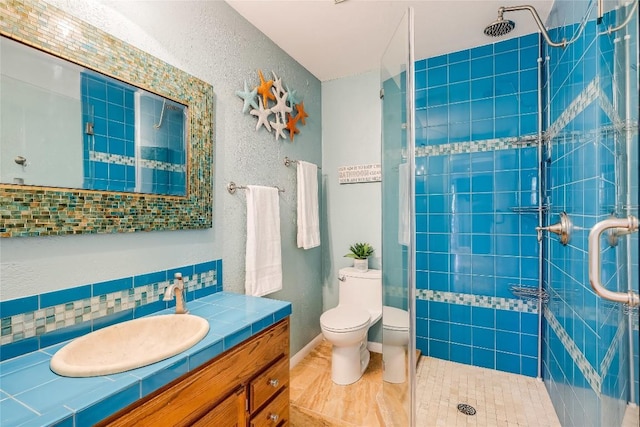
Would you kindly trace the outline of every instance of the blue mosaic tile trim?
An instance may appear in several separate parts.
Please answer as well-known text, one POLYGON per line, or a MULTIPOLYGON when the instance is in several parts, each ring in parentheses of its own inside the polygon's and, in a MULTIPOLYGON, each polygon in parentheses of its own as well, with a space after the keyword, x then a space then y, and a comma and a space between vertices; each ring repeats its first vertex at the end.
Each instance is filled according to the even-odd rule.
MULTIPOLYGON (((90 161, 97 161, 128 166, 136 166, 136 161, 135 157, 127 156, 95 151, 90 151, 90 161)), ((145 168, 155 169, 174 172, 186 172, 186 165, 177 164, 155 160, 139 159, 138 161, 138 165, 145 168)))
POLYGON ((538 313, 537 302, 518 299, 459 293, 429 290, 417 290, 416 299, 449 303, 454 304, 497 309, 530 313, 538 313))
POLYGON ((624 121, 620 117, 614 106, 613 106, 608 97, 600 87, 598 87, 598 92, 597 96, 599 100, 600 106, 605 113, 614 125, 615 130, 624 130, 624 121))
MULTIPOLYGON (((167 308, 171 303, 162 301, 164 291, 173 281, 172 270, 150 273, 133 277, 58 291, 53 293, 72 298, 86 293, 77 290, 87 288, 94 289, 81 299, 69 300, 62 298, 53 305, 45 307, 43 297, 50 294, 41 294, 38 308, 1 318, 0 345, 15 344, 19 342, 67 328, 79 328, 96 323, 107 317, 129 312, 136 317, 167 308), (98 294, 106 288, 117 289, 113 292, 98 294), (126 282, 131 286, 118 288, 117 283, 126 282), (144 284, 136 285, 141 280, 144 284), (109 283, 108 287, 102 286, 109 283)), ((182 267, 179 270, 192 272, 183 276, 186 300, 194 299, 193 296, 221 291, 218 268, 220 262, 212 261, 205 263, 182 267)), ((7 307, 14 305, 12 300, 2 302, 7 307)), ((14 300, 18 306, 19 300, 14 300)))
POLYGON ((529 135, 531 136, 515 137, 497 138, 478 141, 471 141, 459 143, 451 143, 435 145, 416 147, 415 152, 416 157, 434 156, 438 155, 481 152, 511 149, 516 148, 533 147, 537 145, 538 135, 529 135))
POLYGON ((600 88, 599 77, 595 77, 575 99, 571 103, 548 129, 545 133, 545 138, 548 140, 555 138, 558 134, 588 106, 597 99, 601 90, 600 88))
POLYGON ((89 160, 129 166, 136 166, 136 161, 135 157, 128 156, 108 153, 96 151, 89 151, 89 160))
POLYGON ((606 353, 601 363, 600 368, 600 372, 601 378, 605 378, 608 373, 610 367, 614 357, 620 348, 620 344, 622 340, 627 329, 626 326, 627 319, 623 316, 611 344, 606 353))
POLYGON ((591 386, 594 391, 599 394, 601 393, 602 385, 602 378, 589 362, 565 330, 557 320, 552 312, 545 306, 543 313, 547 322, 559 338, 568 353, 591 386))
POLYGON ((178 172, 186 172, 186 165, 176 164, 154 160, 140 159, 139 164, 144 168, 156 169, 165 171, 178 172))

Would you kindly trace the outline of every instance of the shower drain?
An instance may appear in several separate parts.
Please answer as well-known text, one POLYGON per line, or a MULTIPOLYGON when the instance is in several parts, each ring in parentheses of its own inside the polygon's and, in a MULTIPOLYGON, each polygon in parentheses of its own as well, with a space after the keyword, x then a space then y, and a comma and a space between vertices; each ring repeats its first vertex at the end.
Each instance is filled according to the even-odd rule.
POLYGON ((470 405, 461 403, 457 405, 457 409, 462 413, 466 415, 474 415, 477 413, 476 412, 475 408, 470 405))

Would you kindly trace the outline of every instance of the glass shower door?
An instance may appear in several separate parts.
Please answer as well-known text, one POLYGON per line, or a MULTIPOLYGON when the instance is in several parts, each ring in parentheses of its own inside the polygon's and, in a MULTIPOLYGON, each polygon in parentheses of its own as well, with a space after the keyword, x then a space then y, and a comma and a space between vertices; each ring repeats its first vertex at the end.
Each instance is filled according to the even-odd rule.
MULTIPOLYGON (((561 211, 566 211, 573 224, 571 239, 565 246, 554 236, 549 237, 545 254, 545 287, 551 297, 544 310, 545 328, 544 380, 562 425, 621 426, 625 417, 632 417, 627 425, 638 425, 637 412, 630 411, 638 402, 638 309, 601 297, 593 284, 595 278, 609 291, 623 295, 638 294, 638 233, 629 234, 621 229, 612 228, 597 235, 604 223, 612 218, 638 217, 638 33, 637 1, 625 5, 621 3, 598 19, 595 4, 587 10, 586 28, 582 37, 564 50, 547 48, 547 157, 548 191, 551 207, 548 217, 550 223, 556 222, 561 211)), ((560 26, 553 31, 570 31, 572 26, 560 26)))
POLYGON ((412 405, 416 363, 415 336, 414 229, 413 201, 414 197, 414 103, 413 12, 410 8, 400 21, 381 60, 382 144, 382 227, 383 315, 383 401, 379 403, 387 426, 403 426, 415 425, 412 405))

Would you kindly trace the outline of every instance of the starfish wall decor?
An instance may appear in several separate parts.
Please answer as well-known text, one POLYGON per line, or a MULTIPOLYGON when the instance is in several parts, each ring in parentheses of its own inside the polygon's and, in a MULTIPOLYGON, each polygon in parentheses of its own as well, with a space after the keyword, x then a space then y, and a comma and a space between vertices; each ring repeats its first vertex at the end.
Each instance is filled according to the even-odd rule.
POLYGON ((298 95, 296 90, 290 90, 288 86, 284 85, 281 78, 272 72, 273 80, 265 80, 262 70, 258 70, 259 83, 250 91, 245 80, 244 85, 244 90, 235 92, 243 101, 242 113, 249 113, 257 118, 256 131, 263 127, 270 132, 274 132, 276 141, 281 138, 286 140, 285 129, 289 134, 289 139, 293 142, 295 137, 300 131, 297 125, 305 125, 308 115, 304 109, 304 104, 298 95))

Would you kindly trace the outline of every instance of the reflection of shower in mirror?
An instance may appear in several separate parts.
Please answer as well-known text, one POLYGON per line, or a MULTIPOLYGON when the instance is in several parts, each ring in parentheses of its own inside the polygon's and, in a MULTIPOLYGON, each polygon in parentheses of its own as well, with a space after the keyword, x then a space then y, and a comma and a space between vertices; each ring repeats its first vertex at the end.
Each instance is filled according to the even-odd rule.
POLYGON ((162 125, 164 117, 164 113, 165 109, 169 109, 175 111, 179 111, 177 112, 183 111, 179 107, 169 104, 167 104, 166 100, 163 100, 163 104, 159 121, 157 124, 153 124, 156 129, 159 129, 162 125))

